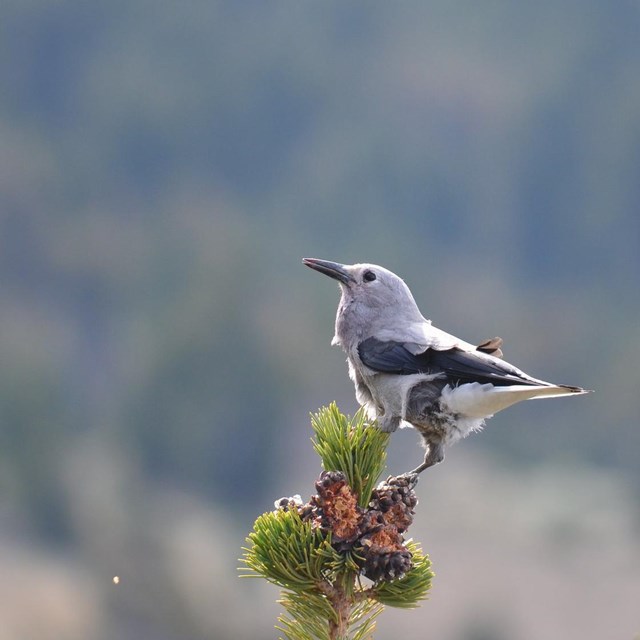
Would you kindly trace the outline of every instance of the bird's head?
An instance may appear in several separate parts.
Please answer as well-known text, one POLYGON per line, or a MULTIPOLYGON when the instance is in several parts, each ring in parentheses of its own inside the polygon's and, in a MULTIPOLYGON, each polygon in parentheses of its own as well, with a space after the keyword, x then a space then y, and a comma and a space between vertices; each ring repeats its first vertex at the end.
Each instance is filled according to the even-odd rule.
MULTIPOLYGON (((381 266, 366 263, 350 265, 346 265, 330 261, 304 257, 303 264, 338 281, 342 296, 338 314, 348 315, 347 323, 358 325, 358 330, 367 333, 379 327, 389 326, 390 322, 417 322, 424 320, 407 285, 399 276, 381 266)), ((339 327, 337 332, 338 342, 342 340, 339 327)))

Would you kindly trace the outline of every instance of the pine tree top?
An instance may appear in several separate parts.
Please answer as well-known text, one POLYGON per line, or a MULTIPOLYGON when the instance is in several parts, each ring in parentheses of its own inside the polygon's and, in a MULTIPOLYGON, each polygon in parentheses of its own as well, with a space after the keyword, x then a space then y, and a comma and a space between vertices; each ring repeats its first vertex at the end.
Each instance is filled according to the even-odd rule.
POLYGON ((344 416, 333 402, 312 415, 311 421, 314 432, 313 445, 321 459, 323 471, 315 486, 317 492, 305 504, 299 496, 277 500, 276 509, 259 516, 248 538, 242 559, 244 575, 263 578, 283 588, 281 602, 287 612, 279 618, 279 628, 289 640, 357 640, 372 636, 376 618, 386 605, 401 608, 414 608, 427 596, 433 575, 429 558, 414 541, 403 538, 412 521, 417 500, 411 484, 402 476, 377 484, 385 466, 389 435, 376 428, 375 423, 369 423, 361 409, 353 418, 344 416))

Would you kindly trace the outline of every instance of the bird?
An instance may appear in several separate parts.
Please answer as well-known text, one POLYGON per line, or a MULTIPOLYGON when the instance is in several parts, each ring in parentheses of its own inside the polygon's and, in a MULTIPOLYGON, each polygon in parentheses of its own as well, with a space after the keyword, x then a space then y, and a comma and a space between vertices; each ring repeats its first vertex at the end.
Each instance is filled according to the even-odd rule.
POLYGON ((409 288, 401 278, 386 268, 368 263, 348 265, 316 258, 303 258, 303 264, 337 281, 341 291, 332 343, 346 351, 349 375, 355 386, 356 398, 368 416, 384 432, 394 432, 399 426, 412 426, 420 433, 426 451, 423 462, 405 475, 417 482, 418 474, 444 460, 445 448, 483 427, 486 420, 500 411, 523 400, 587 394, 591 391, 579 387, 552 383, 532 377, 503 359, 502 338, 496 337, 474 345, 436 327, 422 315, 409 288))

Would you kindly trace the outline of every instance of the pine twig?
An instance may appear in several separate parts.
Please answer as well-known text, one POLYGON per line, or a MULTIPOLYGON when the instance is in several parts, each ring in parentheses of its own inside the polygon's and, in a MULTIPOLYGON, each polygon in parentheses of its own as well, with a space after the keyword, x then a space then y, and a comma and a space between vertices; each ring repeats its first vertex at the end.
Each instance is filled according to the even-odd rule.
POLYGON ((329 600, 336 614, 336 619, 329 620, 329 638, 332 640, 337 640, 341 638, 346 637, 348 628, 352 602, 344 590, 337 584, 332 584, 323 580, 318 586, 320 590, 329 600))
POLYGON ((279 618, 279 628, 289 640, 361 640, 372 637, 376 618, 386 606, 415 608, 428 593, 433 575, 430 561, 415 542, 404 540, 403 536, 412 522, 417 500, 412 487, 404 477, 391 478, 375 487, 385 465, 388 436, 367 422, 362 411, 351 419, 340 413, 333 403, 312 416, 312 425, 315 433, 314 448, 321 458, 324 470, 316 484, 317 493, 305 504, 299 496, 276 500, 276 510, 264 514, 257 519, 249 536, 242 560, 247 576, 262 577, 283 588, 281 602, 287 613, 279 618), (361 585, 361 575, 371 580, 371 587, 361 585))

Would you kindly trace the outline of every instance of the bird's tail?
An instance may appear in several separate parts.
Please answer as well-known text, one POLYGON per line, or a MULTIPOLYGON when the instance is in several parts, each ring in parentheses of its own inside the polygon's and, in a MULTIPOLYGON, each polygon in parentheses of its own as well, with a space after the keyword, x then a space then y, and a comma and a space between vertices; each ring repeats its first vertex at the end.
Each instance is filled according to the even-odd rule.
POLYGON ((493 388, 490 394, 493 398, 493 402, 500 406, 500 410, 523 400, 536 399, 580 395, 591 392, 579 387, 564 385, 553 385, 549 384, 548 386, 512 385, 493 388))
POLYGON ((530 384, 497 386, 490 384, 472 383, 449 389, 445 388, 443 395, 443 399, 449 409, 454 412, 467 417, 478 418, 484 418, 524 400, 584 394, 590 392, 578 387, 548 384, 534 385, 530 384))
POLYGON ((590 393, 593 391, 579 387, 567 385, 552 385, 547 387, 542 387, 531 389, 536 392, 531 397, 531 399, 568 396, 575 395, 580 395, 590 393))

